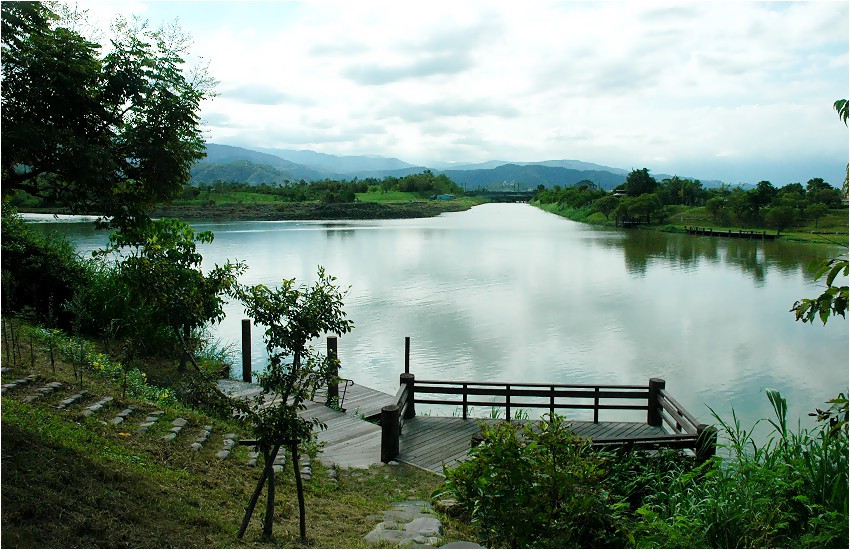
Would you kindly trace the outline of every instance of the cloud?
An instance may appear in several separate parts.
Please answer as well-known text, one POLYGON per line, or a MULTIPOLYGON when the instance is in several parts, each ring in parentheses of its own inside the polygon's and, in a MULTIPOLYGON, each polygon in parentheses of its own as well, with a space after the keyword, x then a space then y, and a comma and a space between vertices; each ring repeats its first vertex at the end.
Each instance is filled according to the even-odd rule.
POLYGON ((428 54, 412 60, 396 64, 378 64, 374 65, 362 63, 349 67, 343 71, 343 75, 360 84, 371 85, 381 85, 403 80, 416 79, 436 75, 449 75, 464 71, 472 66, 472 61, 469 56, 446 53, 433 55, 428 54))
POLYGON ((272 85, 259 84, 244 84, 229 87, 221 92, 221 96, 244 103, 256 105, 277 105, 289 103, 304 104, 309 104, 308 100, 296 98, 279 90, 272 85))

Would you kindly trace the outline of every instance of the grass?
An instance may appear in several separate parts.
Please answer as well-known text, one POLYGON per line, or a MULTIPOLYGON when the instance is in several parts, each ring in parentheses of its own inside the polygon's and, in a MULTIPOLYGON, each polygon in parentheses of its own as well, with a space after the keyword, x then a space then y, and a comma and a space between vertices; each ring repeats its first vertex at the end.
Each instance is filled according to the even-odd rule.
MULTIPOLYGON (((23 357, 2 379, 5 383, 35 373, 39 378, 29 389, 53 380, 64 381, 68 388, 27 405, 19 400, 31 391, 20 387, 2 397, 2 544, 6 547, 299 547, 298 508, 290 467, 277 477, 275 541, 261 540, 262 504, 258 509, 243 540, 235 537, 245 509, 261 469, 247 467, 248 448, 237 446, 226 461, 214 456, 223 444, 223 434, 230 432, 247 437, 247 431, 236 420, 213 418, 179 405, 162 407, 144 401, 121 398, 121 390, 110 381, 87 374, 84 388, 99 397, 109 395, 116 397, 107 410, 87 418, 81 412, 91 399, 60 412, 51 406, 79 389, 70 365, 59 359, 54 375, 44 349, 35 348, 34 369, 30 365, 28 342, 22 337, 23 357), (161 418, 168 421, 180 415, 191 422, 174 443, 161 441, 171 423, 160 421, 145 435, 135 433, 146 412, 161 408, 165 411, 161 418), (188 448, 201 425, 213 424, 213 435, 200 453, 188 448), (102 423, 129 405, 138 409, 125 424, 102 423)), ((314 459, 312 481, 305 483, 309 547, 367 547, 362 539, 376 524, 365 517, 388 509, 393 501, 412 499, 426 500, 442 478, 408 465, 384 466, 361 470, 340 469, 338 487, 329 482, 326 469, 314 459)), ((468 539, 467 526, 446 520, 445 541, 468 539)))
MULTIPOLYGON (((813 220, 805 221, 796 226, 782 231, 780 235, 782 240, 848 246, 848 209, 833 209, 819 220, 816 228, 813 220)), ((752 230, 758 232, 764 231, 770 234, 776 234, 776 229, 734 225, 714 220, 704 207, 673 206, 667 223, 656 226, 643 226, 669 232, 684 232, 686 226, 697 226, 725 231, 752 230)), ((577 209, 552 203, 545 204, 534 202, 533 205, 546 211, 572 220, 596 225, 615 226, 614 218, 607 220, 601 212, 592 212, 588 209, 577 209)))

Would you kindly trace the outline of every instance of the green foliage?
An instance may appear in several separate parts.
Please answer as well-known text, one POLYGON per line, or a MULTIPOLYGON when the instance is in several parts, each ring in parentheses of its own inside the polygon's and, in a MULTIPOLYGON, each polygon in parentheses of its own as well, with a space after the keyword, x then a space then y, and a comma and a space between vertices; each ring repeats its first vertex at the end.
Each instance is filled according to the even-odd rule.
POLYGON ((2 221, 2 251, 3 295, 2 310, 4 315, 30 307, 41 322, 55 324, 66 329, 70 328, 74 316, 61 306, 73 298, 88 282, 89 267, 79 256, 70 242, 56 234, 45 236, 31 229, 9 206, 3 208, 2 221))
POLYGON ((445 469, 446 483, 434 495, 450 494, 457 498, 459 505, 477 528, 486 544, 496 546, 521 547, 613 547, 625 545, 626 539, 623 522, 626 505, 617 502, 601 483, 605 476, 604 458, 591 452, 589 442, 581 440, 569 431, 568 426, 561 417, 556 415, 548 421, 542 419, 536 427, 505 423, 493 425, 482 424, 483 443, 471 450, 467 460, 450 469, 445 469))
POLYGON ((105 378, 121 385, 130 397, 155 402, 163 405, 176 403, 176 393, 173 389, 158 387, 148 383, 145 374, 136 368, 128 369, 121 362, 113 360, 110 356, 96 351, 92 345, 83 340, 66 337, 57 331, 40 327, 31 327, 29 330, 34 338, 43 345, 49 345, 51 341, 53 346, 68 363, 76 364, 83 357, 83 366, 94 375, 105 378))
MULTIPOLYGON (((768 389, 767 394, 776 416, 768 421, 774 428, 765 444, 758 445, 752 437, 753 429, 743 430, 735 414, 730 424, 714 414, 732 458, 724 462, 719 457, 693 472, 670 477, 665 486, 647 498, 643 507, 637 511, 643 517, 636 535, 649 546, 725 547, 846 547, 848 542, 847 439, 846 424, 837 429, 825 422, 812 430, 788 428, 787 405, 779 393, 768 389)), ((832 410, 826 417, 833 418, 837 410, 832 410)))
POLYGON ((556 186, 550 189, 538 190, 534 198, 541 203, 548 204, 556 203, 560 206, 564 206, 575 209, 583 209, 588 208, 598 200, 606 196, 606 192, 600 189, 590 182, 586 182, 563 188, 556 186))
POLYGON ((109 51, 102 54, 100 45, 82 36, 44 4, 9 2, 2 5, 3 34, 2 161, 3 195, 19 191, 69 206, 74 211, 88 211, 110 216, 113 224, 120 227, 145 217, 145 209, 160 201, 175 197, 189 178, 189 168, 203 156, 204 147, 198 116, 201 101, 210 95, 211 81, 202 71, 184 74, 184 59, 190 42, 176 27, 151 31, 144 23, 134 25, 118 20, 109 51))
POLYGON ((656 189, 658 183, 649 173, 647 168, 632 170, 627 176, 625 184, 625 189, 629 197, 637 197, 646 193, 653 193, 656 189))
POLYGON ((822 262, 817 269, 813 279, 817 281, 826 275, 825 282, 827 287, 821 295, 812 299, 807 298, 796 301, 790 311, 795 313, 796 320, 811 323, 818 317, 825 325, 832 315, 840 315, 846 318, 846 313, 848 302, 848 284, 838 286, 834 284, 836 279, 840 275, 846 278, 850 272, 850 266, 847 259, 831 258, 822 262))
MULTIPOLYGON (((122 279, 126 283, 127 293, 136 308, 145 310, 147 323, 170 328, 186 352, 193 352, 196 346, 190 344, 191 333, 211 322, 219 322, 224 316, 223 306, 226 296, 234 293, 237 276, 245 271, 245 265, 239 262, 216 266, 205 275, 201 269, 202 257, 197 250, 197 243, 210 243, 213 239, 213 232, 196 233, 186 222, 172 219, 162 219, 147 222, 131 229, 111 234, 109 251, 122 251, 125 256, 119 267, 122 279)), ((132 318, 124 321, 132 324, 132 318)))

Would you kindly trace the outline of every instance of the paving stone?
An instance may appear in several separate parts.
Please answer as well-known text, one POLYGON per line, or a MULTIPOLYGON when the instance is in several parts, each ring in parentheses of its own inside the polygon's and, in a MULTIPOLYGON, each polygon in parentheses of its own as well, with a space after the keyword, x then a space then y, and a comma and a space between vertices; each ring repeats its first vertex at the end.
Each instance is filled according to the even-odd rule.
POLYGON ((176 427, 181 427, 181 428, 188 424, 188 420, 181 418, 176 418, 176 419, 172 421, 172 425, 176 427))
POLYGON ((238 435, 233 433, 229 433, 224 435, 224 439, 236 440, 238 439, 238 435))
POLYGON ((145 419, 144 418, 145 422, 149 422, 153 423, 158 421, 160 419, 156 416, 149 415, 145 419))
POLYGON ((229 456, 230 452, 231 451, 226 450, 222 450, 217 453, 216 452, 216 457, 217 457, 221 459, 225 459, 229 456))
POLYGON ((175 439, 177 434, 172 432, 173 433, 169 433, 163 436, 162 439, 167 441, 171 441, 175 439))
POLYGON ((120 424, 124 422, 124 418, 120 416, 114 417, 111 421, 112 424, 120 424))
POLYGON ((203 445, 199 443, 195 442, 190 445, 191 448, 196 451, 201 451, 203 447, 203 445))
POLYGON ((182 427, 180 426, 173 426, 170 431, 176 435, 177 434, 181 431, 182 431, 182 427))
POLYGON ((247 466, 252 467, 256 467, 257 465, 257 459, 255 458, 250 458, 246 463, 247 466))
POLYGON ((273 470, 275 473, 279 473, 283 471, 284 470, 284 466, 279 464, 274 464, 273 466, 273 470))
POLYGON ((441 546, 438 548, 453 549, 481 549, 486 547, 474 542, 460 541, 456 541, 441 546))
POLYGON ((206 432, 211 432, 213 428, 211 425, 205 425, 204 427, 203 425, 203 430, 208 431, 206 432))

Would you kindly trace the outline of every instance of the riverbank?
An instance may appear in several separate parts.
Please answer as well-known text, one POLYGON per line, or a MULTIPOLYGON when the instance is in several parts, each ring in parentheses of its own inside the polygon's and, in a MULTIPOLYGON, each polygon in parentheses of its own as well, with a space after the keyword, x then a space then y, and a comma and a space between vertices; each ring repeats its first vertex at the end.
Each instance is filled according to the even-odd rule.
MULTIPOLYGON (((848 246, 848 224, 847 211, 838 210, 833 210, 820 220, 817 227, 811 222, 779 232, 777 239, 787 241, 848 246)), ((740 230, 762 232, 777 235, 777 230, 772 228, 734 226, 715 222, 710 214, 702 207, 674 206, 668 224, 643 224, 637 227, 646 230, 652 230, 671 233, 686 233, 686 227, 697 227, 736 232, 740 230)), ((613 219, 607 219, 601 212, 594 212, 589 208, 577 209, 552 203, 540 203, 532 200, 532 205, 543 210, 571 220, 598 226, 618 227, 613 219)))
MULTIPOLYGON (((487 201, 478 197, 464 197, 448 201, 429 201, 383 202, 325 203, 311 202, 289 203, 232 203, 203 205, 189 204, 162 205, 148 212, 152 218, 175 218, 187 221, 274 221, 297 220, 366 220, 423 218, 434 217, 444 213, 465 211, 487 201)), ((52 214, 69 214, 69 210, 62 208, 20 208, 20 213, 52 214)))

